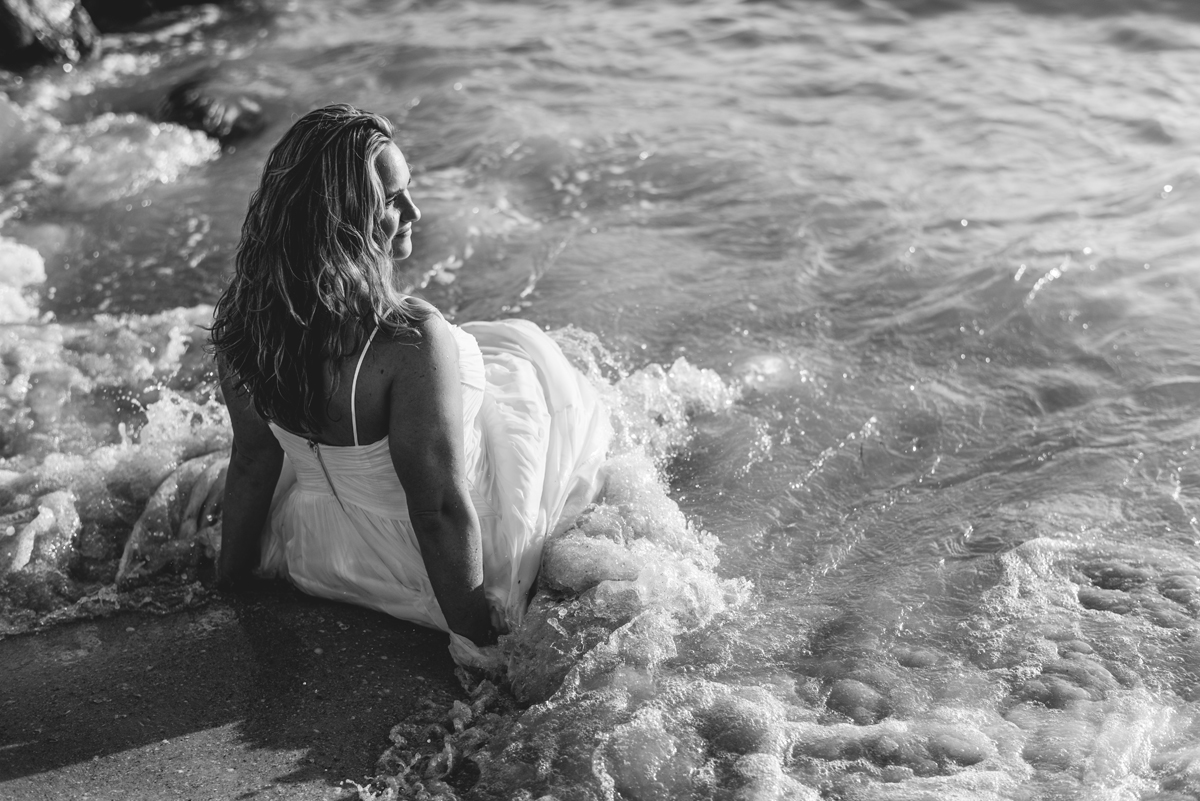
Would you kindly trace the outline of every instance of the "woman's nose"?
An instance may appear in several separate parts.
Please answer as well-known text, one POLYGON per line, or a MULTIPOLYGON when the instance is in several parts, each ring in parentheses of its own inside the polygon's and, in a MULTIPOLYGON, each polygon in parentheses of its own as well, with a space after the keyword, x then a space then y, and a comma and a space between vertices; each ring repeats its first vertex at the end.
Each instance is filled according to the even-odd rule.
POLYGON ((400 206, 400 214, 402 222, 412 222, 419 221, 421 217, 421 213, 419 209, 411 199, 405 198, 400 206))

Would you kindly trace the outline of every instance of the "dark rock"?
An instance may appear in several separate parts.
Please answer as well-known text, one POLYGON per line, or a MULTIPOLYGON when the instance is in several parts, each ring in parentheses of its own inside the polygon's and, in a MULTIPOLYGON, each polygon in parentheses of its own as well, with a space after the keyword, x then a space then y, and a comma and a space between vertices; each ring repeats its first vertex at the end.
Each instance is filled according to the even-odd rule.
POLYGON ((118 32, 130 30, 146 19, 160 13, 174 11, 187 6, 199 4, 194 0, 82 0, 82 4, 102 32, 118 32))
POLYGON ((218 140, 223 144, 256 134, 262 130, 265 124, 263 109, 257 100, 229 88, 208 83, 204 78, 194 78, 179 85, 170 92, 160 108, 160 118, 165 121, 178 123, 195 130, 199 130, 218 140))
POLYGON ((17 70, 43 64, 63 62, 77 62, 91 53, 97 45, 98 31, 83 6, 74 0, 0 0, 0 67, 17 70))
POLYGON ((149 0, 83 0, 83 5, 100 30, 107 32, 123 30, 156 12, 158 4, 149 0))

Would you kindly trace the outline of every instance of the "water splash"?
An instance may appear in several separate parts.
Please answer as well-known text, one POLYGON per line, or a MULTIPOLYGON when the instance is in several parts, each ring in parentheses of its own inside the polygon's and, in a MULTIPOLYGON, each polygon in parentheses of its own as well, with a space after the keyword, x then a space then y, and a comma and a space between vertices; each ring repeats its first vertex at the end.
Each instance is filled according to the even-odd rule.
MULTIPOLYGON (((626 374, 591 335, 571 329, 554 333, 556 338, 602 389, 610 406, 617 435, 606 469, 604 496, 546 547, 539 590, 520 629, 500 640, 507 667, 496 685, 462 673, 474 700, 469 708, 458 702, 443 720, 431 719, 423 728, 410 721, 392 732, 394 744, 380 760, 380 776, 359 790, 360 798, 457 798, 469 785, 472 798, 508 798, 519 789, 531 796, 667 799, 692 796, 703 788, 716 789, 724 783, 708 753, 710 739, 759 738, 744 728, 732 688, 689 676, 708 663, 692 643, 720 628, 720 622, 749 603, 751 588, 745 580, 718 577, 717 539, 695 527, 669 496, 659 467, 687 444, 690 417, 726 411, 737 394, 714 373, 678 360, 667 371, 655 364, 626 374), (601 379, 605 370, 618 376, 611 382, 601 379), (415 725, 426 739, 410 736, 415 725)), ((739 766, 748 787, 791 781, 780 774, 777 758, 753 756, 739 766)))

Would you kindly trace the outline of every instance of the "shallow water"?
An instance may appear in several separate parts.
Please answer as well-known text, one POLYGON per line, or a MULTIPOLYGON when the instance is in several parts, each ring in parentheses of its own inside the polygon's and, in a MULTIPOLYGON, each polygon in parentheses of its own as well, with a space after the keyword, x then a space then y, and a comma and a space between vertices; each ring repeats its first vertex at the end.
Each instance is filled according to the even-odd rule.
MULTIPOLYGON (((606 499, 558 549, 552 575, 568 600, 535 609, 529 629, 509 643, 514 685, 536 704, 475 725, 489 739, 470 747, 483 767, 474 794, 507 799, 520 789, 567 798, 1189 798, 1200 792, 1199 461, 1200 349, 1196 219, 1200 219, 1200 17, 1170 3, 734 3, 322 3, 298 0, 263 14, 198 10, 159 35, 112 38, 106 57, 74 69, 0 80, 0 268, 8 326, 0 334, 6 381, 0 411, 7 513, 52 490, 72 493, 77 533, 5 583, 6 626, 19 629, 81 598, 102 605, 125 538, 153 490, 179 461, 229 445, 199 329, 228 272, 245 203, 267 150, 295 116, 322 102, 347 101, 390 115, 415 173, 413 195, 424 211, 403 280, 459 321, 513 315, 594 333, 617 366, 604 372, 622 433, 606 499), (260 95, 273 122, 261 137, 222 152, 204 137, 144 119, 168 87, 202 68, 260 95)), ((174 586, 187 588, 201 569, 190 562, 174 586)), ((141 600, 176 603, 162 587, 141 600)))

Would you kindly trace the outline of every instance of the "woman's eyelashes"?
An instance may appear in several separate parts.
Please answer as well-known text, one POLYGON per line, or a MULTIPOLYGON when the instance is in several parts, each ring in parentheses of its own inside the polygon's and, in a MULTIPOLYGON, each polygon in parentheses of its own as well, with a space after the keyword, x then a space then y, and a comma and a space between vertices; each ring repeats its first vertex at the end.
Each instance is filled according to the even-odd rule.
POLYGON ((397 205, 401 197, 407 195, 409 187, 405 186, 404 188, 387 197, 387 204, 389 207, 393 207, 397 205))

